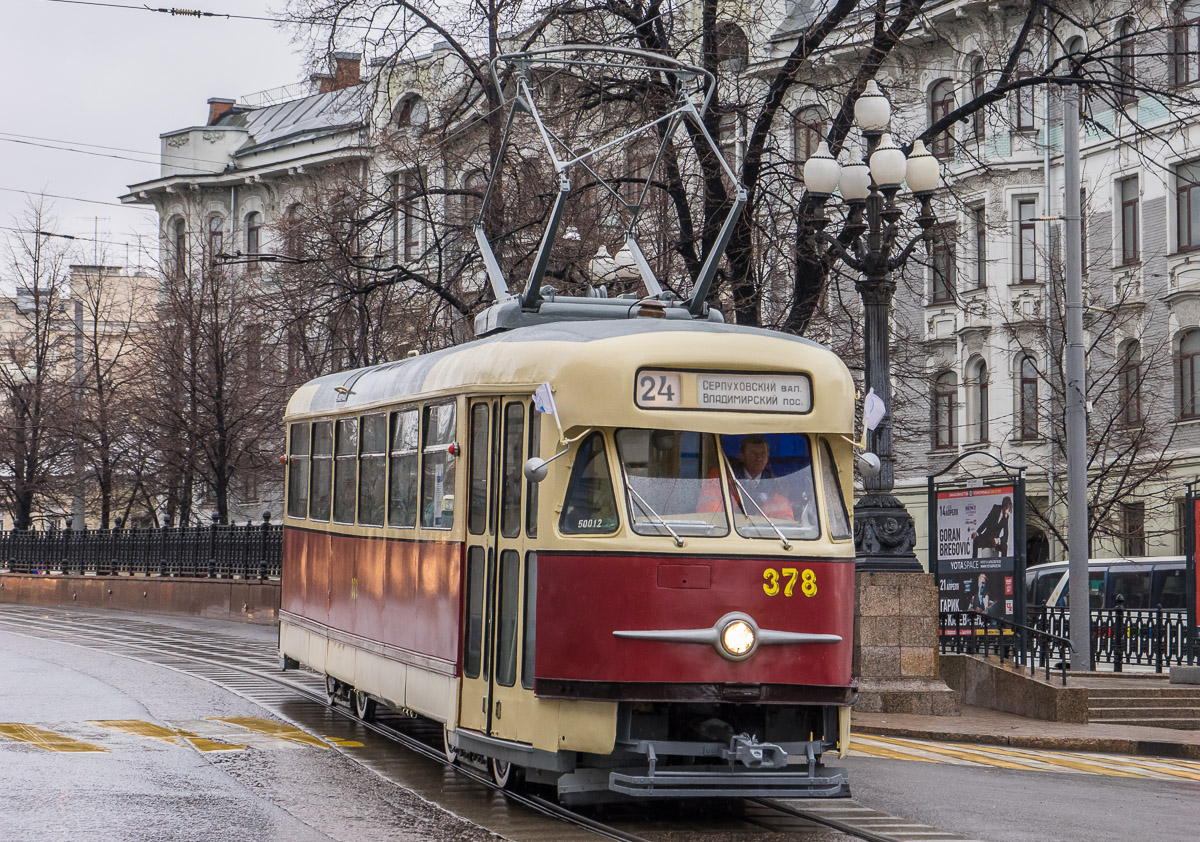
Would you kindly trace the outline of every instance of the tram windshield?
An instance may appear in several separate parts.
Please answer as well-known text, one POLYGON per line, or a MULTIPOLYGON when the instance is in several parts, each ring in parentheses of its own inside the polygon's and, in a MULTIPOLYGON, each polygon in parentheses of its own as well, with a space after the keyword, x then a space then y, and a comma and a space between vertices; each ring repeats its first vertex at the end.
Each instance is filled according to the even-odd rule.
POLYGON ((711 434, 681 431, 626 429, 616 433, 617 447, 629 494, 627 502, 633 530, 638 534, 670 536, 673 532, 679 535, 718 537, 730 533, 719 479, 720 463, 715 436, 711 434))
POLYGON ((814 486, 812 450, 809 439, 801 434, 783 433, 779 434, 721 435, 721 446, 730 465, 730 491, 733 498, 734 527, 742 537, 776 539, 780 533, 789 538, 816 539, 820 533, 814 486))

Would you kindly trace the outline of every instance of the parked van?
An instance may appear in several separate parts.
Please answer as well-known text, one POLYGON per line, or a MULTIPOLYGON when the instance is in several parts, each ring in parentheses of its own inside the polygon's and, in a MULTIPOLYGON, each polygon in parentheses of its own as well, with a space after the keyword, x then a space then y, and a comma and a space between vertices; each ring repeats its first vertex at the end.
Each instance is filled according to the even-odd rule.
MULTIPOLYGON (((1125 608, 1149 608, 1182 609, 1186 607, 1186 558, 1182 556, 1132 557, 1089 560, 1089 604, 1092 609, 1116 608, 1116 596, 1123 595, 1125 608)), ((1063 607, 1069 605, 1069 585, 1066 562, 1053 562, 1030 567, 1026 572, 1027 606, 1031 611, 1045 607, 1063 607)))

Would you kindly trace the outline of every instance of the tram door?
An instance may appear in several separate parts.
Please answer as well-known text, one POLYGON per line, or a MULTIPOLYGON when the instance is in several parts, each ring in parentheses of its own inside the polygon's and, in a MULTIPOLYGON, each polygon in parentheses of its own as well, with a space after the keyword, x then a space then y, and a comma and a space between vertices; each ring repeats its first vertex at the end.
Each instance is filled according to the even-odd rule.
POLYGON ((469 408, 470 442, 467 497, 467 570, 464 606, 463 675, 460 703, 460 726, 496 736, 519 738, 513 730, 519 719, 518 697, 524 690, 518 678, 521 662, 522 599, 526 575, 523 503, 524 482, 522 473, 527 435, 527 404, 517 399, 484 399, 472 401, 469 408))

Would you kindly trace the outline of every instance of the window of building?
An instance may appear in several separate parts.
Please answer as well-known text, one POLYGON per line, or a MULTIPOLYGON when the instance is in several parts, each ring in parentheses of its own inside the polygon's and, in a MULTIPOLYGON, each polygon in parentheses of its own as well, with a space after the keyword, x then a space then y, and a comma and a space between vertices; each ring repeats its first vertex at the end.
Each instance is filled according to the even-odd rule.
POLYGON ((172 270, 176 279, 181 279, 186 275, 187 261, 186 224, 184 218, 176 218, 171 227, 172 243, 172 270))
POLYGON ((1037 242, 1036 199, 1020 199, 1016 201, 1017 209, 1017 283, 1037 283, 1037 242))
POLYGON ((397 258, 408 261, 417 260, 422 256, 425 238, 425 220, 422 215, 421 190, 421 174, 415 170, 409 170, 392 176, 393 185, 394 229, 393 235, 395 242, 397 258))
POLYGON ((953 372, 944 372, 935 379, 933 408, 934 412, 934 428, 933 445, 934 449, 951 448, 956 444, 956 435, 957 421, 956 414, 957 392, 957 378, 953 372))
POLYGON ((455 403, 445 403, 426 407, 423 455, 422 494, 422 525, 427 528, 442 529, 452 529, 454 516, 455 474, 455 457, 450 451, 456 440, 456 426, 455 403))
POLYGON ((414 128, 419 131, 424 129, 428 122, 429 116, 427 104, 419 95, 408 95, 403 98, 393 111, 393 124, 398 128, 414 128))
POLYGON ((252 212, 246 216, 245 223, 245 253, 253 258, 259 254, 261 250, 261 238, 262 214, 257 212, 252 212))
POLYGON ((208 223, 208 259, 211 261, 217 259, 217 256, 223 253, 223 233, 224 221, 222 217, 215 214, 209 217, 208 223))
POLYGON ((1117 185, 1121 211, 1120 221, 1121 250, 1122 264, 1127 265, 1136 263, 1140 260, 1139 239, 1139 180, 1136 176, 1119 180, 1117 185))
POLYGON ((300 204, 293 204, 288 208, 283 217, 283 237, 286 254, 292 257, 300 257, 303 244, 303 223, 302 210, 300 204))
MULTIPOLYGON (((1036 129, 1036 97, 1037 85, 1028 84, 1016 89, 1015 94, 1015 114, 1016 130, 1021 131, 1030 131, 1036 129)), ((1026 51, 1021 53, 1018 62, 1018 68, 1015 74, 1017 80, 1027 79, 1034 76, 1032 53, 1026 51)))
POLYGON ((1181 400, 1180 412, 1182 417, 1188 419, 1200 417, 1200 330, 1191 330, 1181 338, 1179 349, 1179 384, 1181 400))
POLYGON ((1200 162, 1192 162, 1176 167, 1176 182, 1178 251, 1187 251, 1200 247, 1200 162))
POLYGON ((417 408, 392 413, 391 426, 388 523, 391 527, 415 528, 418 499, 419 416, 417 408))
MULTIPOLYGON (((955 109, 954 84, 948 79, 943 79, 932 86, 930 94, 930 121, 931 125, 949 115, 955 109)), ((953 130, 950 126, 943 132, 937 135, 932 141, 931 153, 935 156, 942 159, 951 157, 953 153, 953 130)))
POLYGON ((976 289, 985 289, 987 285, 987 244, 986 213, 984 204, 979 204, 968 209, 968 213, 971 223, 974 248, 973 258, 974 284, 976 289))
POLYGON ((827 116, 823 109, 811 106, 801 110, 793 126, 793 141, 795 161, 799 169, 815 153, 819 144, 824 138, 828 125, 827 116))
POLYGON ((1117 51, 1117 80, 1120 87, 1120 98, 1123 103, 1137 102, 1136 79, 1136 41, 1134 37, 1134 29, 1132 21, 1125 19, 1117 27, 1116 36, 1118 40, 1117 51))
POLYGON ((1032 440, 1039 437, 1038 404, 1039 377, 1036 363, 1031 356, 1023 356, 1018 364, 1018 437, 1023 440, 1032 440))
POLYGON ((730 168, 737 172, 743 156, 746 133, 745 128, 745 121, 743 115, 733 110, 728 110, 719 117, 717 142, 722 154, 730 168))
POLYGON ((1188 551, 1187 531, 1189 506, 1186 498, 1174 500, 1174 555, 1186 555, 1188 551))
MULTIPOLYGON (((971 94, 973 99, 978 100, 984 95, 987 86, 986 67, 983 58, 978 58, 972 63, 971 78, 971 94)), ((978 140, 983 140, 986 135, 986 109, 980 108, 972 116, 972 127, 974 136, 978 140)))
POLYGON ((290 424, 289 435, 290 441, 288 467, 288 516, 303 519, 307 516, 308 501, 310 438, 310 426, 306 423, 290 424))
POLYGON ((933 303, 944 303, 954 300, 957 280, 956 275, 955 236, 954 227, 950 225, 938 227, 935 236, 932 257, 932 291, 931 298, 933 303))
POLYGON ((335 522, 350 524, 354 523, 355 515, 356 476, 358 453, 358 423, 356 418, 338 419, 336 427, 336 446, 334 464, 334 493, 333 518, 335 522))
POLYGON ((360 525, 382 526, 384 520, 387 447, 387 419, 384 413, 362 416, 360 443, 361 451, 358 481, 358 521, 360 525))
POLYGON ((982 443, 989 441, 989 374, 986 362, 982 359, 977 359, 968 364, 968 383, 969 433, 973 442, 982 443))
POLYGON ((1142 382, 1140 343, 1135 340, 1130 340, 1122 344, 1120 351, 1120 379, 1119 398, 1121 405, 1121 419, 1126 426, 1135 426, 1142 421, 1140 387, 1142 382))
POLYGON ((717 61, 721 68, 736 72, 743 70, 748 65, 748 39, 743 29, 731 21, 723 20, 717 22, 713 29, 713 38, 717 61))
POLYGON ((1187 85, 1200 80, 1200 0, 1186 0, 1175 5, 1173 16, 1172 58, 1173 80, 1176 85, 1187 85))
POLYGON ((460 203, 462 219, 462 224, 468 228, 472 228, 479 215, 487 189, 488 180, 481 170, 474 170, 465 176, 462 183, 463 194, 460 203))
POLYGON ((1146 555, 1145 508, 1145 503, 1141 501, 1129 501, 1121 503, 1121 537, 1122 555, 1139 557, 1146 555))

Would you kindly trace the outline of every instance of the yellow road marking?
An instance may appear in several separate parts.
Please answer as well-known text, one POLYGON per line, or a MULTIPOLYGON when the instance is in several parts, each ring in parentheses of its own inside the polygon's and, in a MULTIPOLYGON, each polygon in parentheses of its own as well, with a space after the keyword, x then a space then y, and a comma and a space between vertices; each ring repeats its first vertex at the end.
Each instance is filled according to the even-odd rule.
POLYGON ((321 738, 331 744, 340 747, 361 747, 364 745, 362 742, 358 741, 328 736, 326 735, 321 738))
POLYGON ((322 740, 292 726, 263 719, 248 717, 230 717, 226 718, 211 718, 211 721, 221 721, 241 727, 252 732, 272 736, 287 741, 328 749, 330 745, 322 740))
POLYGON ((1005 768, 1029 771, 1028 765, 1014 763, 996 758, 987 757, 987 761, 981 760, 979 754, 968 750, 955 749, 942 746, 919 744, 910 741, 898 740, 871 735, 870 739, 889 745, 911 748, 968 761, 1005 768))
POLYGON ((975 749, 985 754, 999 754, 1004 756, 1034 760, 1047 764, 1085 772, 1109 776, 1126 777, 1144 777, 1131 772, 1126 772, 1094 762, 1088 762, 1080 760, 1074 760, 1052 753, 1040 753, 989 746, 975 749))
POLYGON ((937 760, 904 753, 880 747, 871 746, 855 740, 852 740, 850 744, 850 752, 852 755, 857 753, 893 759, 914 760, 929 762, 938 762, 937 760))
MULTIPOLYGON (((1164 761, 1156 763, 1123 758, 1107 755, 1104 760, 1135 768, 1138 768, 1160 773, 1167 776, 1171 776, 1200 781, 1200 773, 1176 766, 1174 762, 1164 761)), ((1068 753, 1067 756, 1083 759, 1088 759, 1086 756, 1068 753)))
POLYGON ((43 750, 58 752, 107 752, 108 749, 68 737, 57 733, 21 723, 0 723, 0 736, 16 742, 25 743, 43 750))
POLYGON ((185 740, 199 751, 238 751, 246 749, 245 745, 221 742, 202 737, 188 731, 170 728, 139 720, 94 720, 93 724, 135 735, 160 740, 178 746, 181 740, 185 740))

